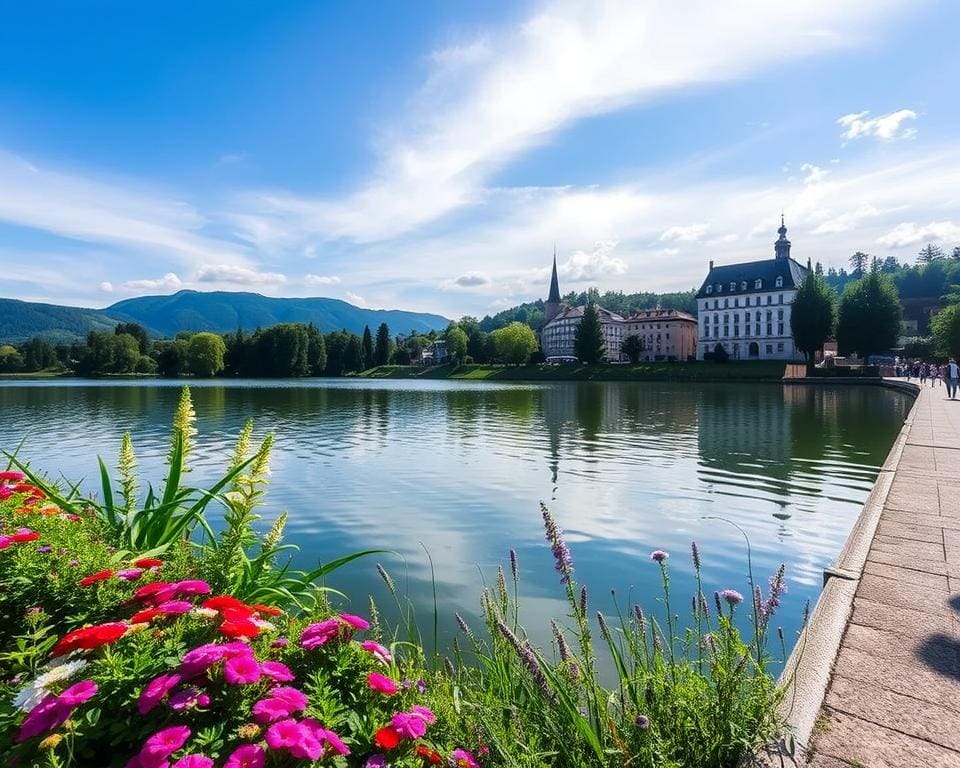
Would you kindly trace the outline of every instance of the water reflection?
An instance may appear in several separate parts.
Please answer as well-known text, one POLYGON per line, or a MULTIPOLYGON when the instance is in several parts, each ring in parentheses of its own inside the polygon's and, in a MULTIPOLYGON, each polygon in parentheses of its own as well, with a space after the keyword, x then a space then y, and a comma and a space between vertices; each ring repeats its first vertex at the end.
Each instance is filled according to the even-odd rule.
MULTIPOLYGON (((748 532, 759 577, 786 560, 791 587, 781 616, 788 630, 797 626, 804 601, 817 597, 821 571, 839 549, 908 410, 909 401, 898 393, 872 388, 785 387, 777 385, 598 384, 498 385, 441 382, 302 381, 298 382, 198 382, 193 385, 200 435, 192 480, 213 480, 245 419, 254 418, 258 434, 277 433, 265 527, 283 510, 290 510, 289 539, 300 546, 303 567, 359 548, 382 547, 397 554, 384 557, 423 612, 432 610, 432 586, 424 546, 434 560, 442 617, 477 606, 478 580, 513 547, 519 551, 524 573, 523 608, 531 625, 563 612, 548 549, 542 539, 537 502, 547 500, 573 544, 578 577, 601 595, 609 588, 649 599, 659 576, 646 557, 657 546, 671 550, 676 594, 690 590, 689 541, 696 538, 704 551, 707 583, 719 587, 744 584, 744 541, 735 527, 708 517, 724 517, 748 532)), ((177 383, 0 383, 0 443, 10 447, 27 435, 23 454, 40 467, 94 480, 96 452, 114 460, 123 431, 133 432, 141 469, 151 480, 161 477, 177 383)), ((371 563, 359 563, 335 578, 336 585, 359 597, 382 592, 371 563)))

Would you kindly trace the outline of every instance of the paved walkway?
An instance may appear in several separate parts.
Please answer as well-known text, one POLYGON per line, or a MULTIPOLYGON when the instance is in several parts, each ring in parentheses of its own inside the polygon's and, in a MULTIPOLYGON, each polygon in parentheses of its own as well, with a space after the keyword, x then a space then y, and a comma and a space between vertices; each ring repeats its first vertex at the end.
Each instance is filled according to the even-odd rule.
POLYGON ((960 768, 960 401, 947 401, 945 386, 924 388, 913 410, 906 439, 855 596, 853 610, 846 629, 812 743, 812 768, 908 768, 915 767, 960 768))

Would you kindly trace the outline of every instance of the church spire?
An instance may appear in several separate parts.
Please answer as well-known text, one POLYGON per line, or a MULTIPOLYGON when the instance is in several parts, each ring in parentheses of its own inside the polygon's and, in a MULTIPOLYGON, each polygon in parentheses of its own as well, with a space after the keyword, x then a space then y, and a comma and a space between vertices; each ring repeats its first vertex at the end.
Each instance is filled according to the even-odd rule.
POLYGON ((553 259, 553 263, 551 280, 549 294, 547 301, 550 303, 559 304, 561 300, 559 289, 556 254, 556 247, 555 247, 553 259))
POLYGON ((777 229, 779 237, 775 244, 775 259, 789 259, 791 243, 786 237, 787 229, 784 222, 784 215, 782 211, 781 216, 781 226, 777 229))

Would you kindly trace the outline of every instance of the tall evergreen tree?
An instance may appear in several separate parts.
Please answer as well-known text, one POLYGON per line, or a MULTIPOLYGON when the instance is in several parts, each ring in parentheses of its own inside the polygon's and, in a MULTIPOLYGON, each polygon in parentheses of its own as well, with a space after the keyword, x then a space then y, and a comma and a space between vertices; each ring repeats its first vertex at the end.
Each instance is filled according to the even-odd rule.
POLYGON ((389 363, 391 357, 392 345, 389 328, 386 323, 381 323, 378 329, 376 337, 376 342, 373 356, 375 365, 385 365, 389 363))
POLYGON ((362 344, 359 336, 350 333, 343 354, 343 372, 346 373, 358 372, 364 370, 364 360, 362 344))
POLYGON ((840 352, 845 354, 856 351, 863 358, 895 347, 900 332, 901 308, 898 293, 889 277, 878 271, 871 271, 864 278, 847 286, 840 303, 837 326, 837 339, 840 352))
POLYGON ((644 349, 645 344, 643 339, 640 335, 632 334, 625 337, 622 344, 622 351, 632 363, 637 363, 644 349))
POLYGON ((870 257, 869 255, 861 251, 857 251, 850 257, 849 261, 852 273, 859 278, 866 272, 870 257))
POLYGON ((585 308, 583 316, 576 330, 574 344, 574 353, 581 362, 588 364, 595 364, 603 359, 605 347, 601 325, 597 308, 593 303, 589 303, 585 308))
POLYGON ((372 335, 368 325, 364 327, 362 339, 362 366, 360 370, 373 366, 374 356, 374 345, 372 335))
POLYGON ((327 363, 327 355, 325 339, 316 326, 312 322, 307 326, 308 350, 308 363, 310 376, 320 376, 324 374, 327 363))
POLYGON ((917 259, 919 263, 928 263, 939 260, 944 258, 944 254, 942 249, 940 246, 929 243, 918 252, 917 259))
POLYGON ((798 289, 791 308, 791 328, 797 348, 806 355, 808 371, 812 371, 815 361, 815 354, 834 331, 836 323, 835 297, 822 275, 813 272, 808 274, 798 289))

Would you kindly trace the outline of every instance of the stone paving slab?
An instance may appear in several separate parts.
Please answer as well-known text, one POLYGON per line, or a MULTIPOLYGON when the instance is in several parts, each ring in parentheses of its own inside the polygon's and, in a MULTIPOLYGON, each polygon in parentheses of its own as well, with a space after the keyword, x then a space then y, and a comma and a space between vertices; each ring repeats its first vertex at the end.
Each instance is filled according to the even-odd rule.
POLYGON ((814 768, 857 766, 863 768, 960 767, 960 401, 948 401, 944 388, 923 388, 909 417, 902 451, 892 471, 893 477, 857 587, 853 604, 815 733, 807 750, 808 765, 814 768))

